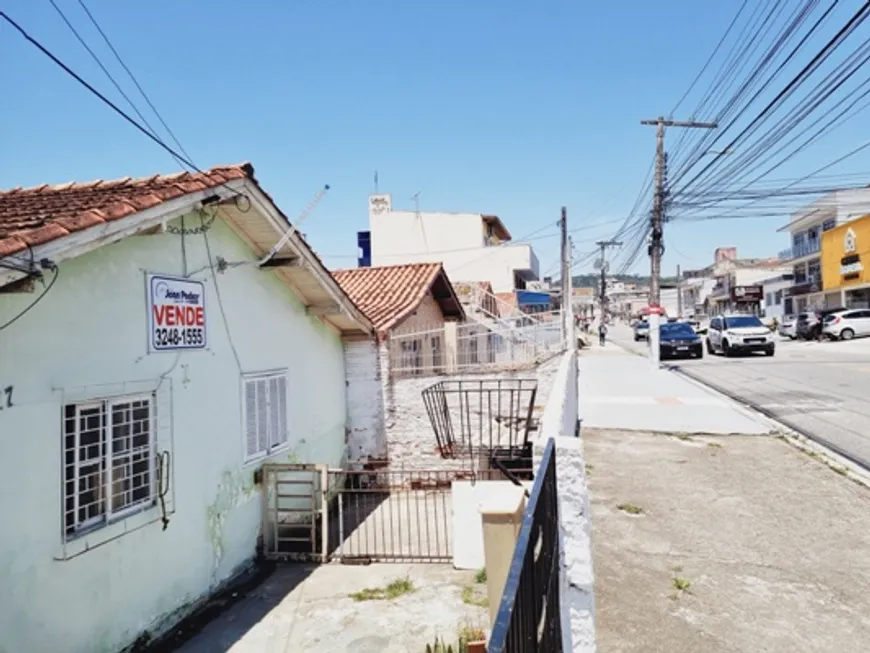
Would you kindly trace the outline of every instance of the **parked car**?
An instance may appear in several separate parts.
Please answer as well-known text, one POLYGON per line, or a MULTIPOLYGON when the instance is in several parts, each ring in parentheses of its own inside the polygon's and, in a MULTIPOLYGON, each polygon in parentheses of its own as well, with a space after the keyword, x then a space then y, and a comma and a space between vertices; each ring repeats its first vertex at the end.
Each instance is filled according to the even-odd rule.
POLYGON ((660 358, 689 357, 703 358, 702 340, 689 323, 680 322, 661 324, 660 331, 660 358))
POLYGON ((822 326, 822 333, 826 336, 833 339, 850 340, 855 337, 865 337, 870 336, 870 309, 854 309, 840 311, 826 315, 823 319, 822 326))
POLYGON ((634 329, 634 341, 636 342, 642 340, 648 340, 649 334, 649 323, 646 321, 640 321, 635 324, 634 329))
POLYGON ((762 351, 768 356, 774 356, 775 350, 775 344, 773 334, 761 321, 758 317, 751 315, 731 315, 712 318, 709 326, 706 341, 707 352, 711 354, 720 353, 727 357, 740 353, 747 353, 762 351))
POLYGON ((797 338, 797 317, 793 315, 784 316, 779 326, 778 332, 780 336, 789 338, 793 340, 797 338))
POLYGON ((796 329, 796 336, 800 339, 810 340, 818 338, 824 318, 828 315, 846 310, 842 307, 838 308, 810 311, 799 314, 796 329))

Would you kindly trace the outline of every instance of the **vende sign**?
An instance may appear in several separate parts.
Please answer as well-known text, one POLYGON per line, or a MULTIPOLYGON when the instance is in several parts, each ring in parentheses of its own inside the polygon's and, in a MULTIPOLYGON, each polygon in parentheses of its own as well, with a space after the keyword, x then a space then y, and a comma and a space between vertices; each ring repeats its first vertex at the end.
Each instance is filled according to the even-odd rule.
POLYGON ((204 300, 205 291, 203 282, 188 279, 148 273, 146 277, 149 341, 149 352, 205 349, 207 341, 206 336, 207 330, 204 300))

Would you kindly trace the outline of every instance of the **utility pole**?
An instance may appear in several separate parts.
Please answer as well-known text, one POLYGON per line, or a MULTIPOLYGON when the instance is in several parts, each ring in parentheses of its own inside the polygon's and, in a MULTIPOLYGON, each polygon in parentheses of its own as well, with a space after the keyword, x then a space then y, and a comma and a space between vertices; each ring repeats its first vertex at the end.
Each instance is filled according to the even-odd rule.
POLYGON ((600 248, 601 254, 599 259, 601 268, 600 291, 601 320, 604 320, 606 313, 607 294, 606 293, 606 276, 607 272, 606 251, 607 247, 619 247, 624 243, 614 240, 599 241, 595 244, 600 248))
POLYGON ((560 228, 561 232, 561 285, 560 291, 561 297, 562 319, 562 337, 567 347, 575 346, 567 339, 570 337, 568 319, 570 316, 570 298, 569 294, 570 284, 570 269, 569 258, 570 254, 569 250, 567 226, 567 209, 563 206, 561 209, 560 228))
POLYGON ((664 148, 665 127, 713 129, 718 128, 718 123, 714 122, 707 123, 691 121, 676 121, 660 117, 653 120, 642 120, 641 125, 656 126, 656 149, 654 198, 651 220, 651 240, 649 248, 651 263, 651 271, 649 295, 649 335, 650 361, 654 367, 658 367, 659 359, 659 320, 661 295, 660 290, 661 262, 663 251, 663 225, 665 221, 665 198, 666 156, 664 148))
POLYGON ((678 263, 676 272, 677 282, 677 288, 678 318, 681 319, 683 318, 683 308, 682 287, 681 268, 678 263))

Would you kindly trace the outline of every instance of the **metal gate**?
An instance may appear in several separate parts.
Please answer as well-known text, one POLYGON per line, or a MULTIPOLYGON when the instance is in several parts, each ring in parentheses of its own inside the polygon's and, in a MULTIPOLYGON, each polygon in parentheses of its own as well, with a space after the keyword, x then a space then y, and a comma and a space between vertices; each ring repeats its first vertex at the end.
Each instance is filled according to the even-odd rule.
POLYGON ((458 478, 456 472, 420 471, 398 471, 383 469, 374 471, 342 471, 332 470, 328 471, 331 505, 328 513, 329 527, 329 559, 350 563, 427 561, 432 562, 452 562, 452 526, 451 483, 458 478))
POLYGON ((324 517, 324 506, 328 506, 328 501, 324 501, 324 489, 328 485, 326 465, 301 464, 268 464, 263 466, 263 553, 266 558, 271 559, 323 562, 327 559, 326 552, 327 539, 325 529, 328 522, 324 517))
POLYGON ((452 482, 458 480, 484 481, 505 479, 499 470, 390 470, 354 471, 330 469, 323 465, 269 464, 263 467, 263 498, 264 504, 263 553, 269 559, 317 562, 337 561, 349 564, 365 564, 373 562, 453 562, 452 482))

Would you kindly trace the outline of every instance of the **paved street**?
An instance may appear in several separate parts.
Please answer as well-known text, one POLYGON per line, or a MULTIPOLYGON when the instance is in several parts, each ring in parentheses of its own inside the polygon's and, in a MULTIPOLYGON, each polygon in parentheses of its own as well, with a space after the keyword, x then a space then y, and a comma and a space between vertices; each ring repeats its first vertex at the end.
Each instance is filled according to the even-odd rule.
MULTIPOLYGON (((769 358, 759 355, 727 359, 721 356, 705 355, 704 360, 664 361, 696 379, 715 387, 772 416, 793 428, 870 467, 870 347, 870 340, 857 340, 850 342, 798 342, 783 340, 777 343, 776 357, 769 358)), ((617 326, 610 331, 614 341, 639 353, 646 353, 646 343, 634 343, 627 327, 617 326)))

